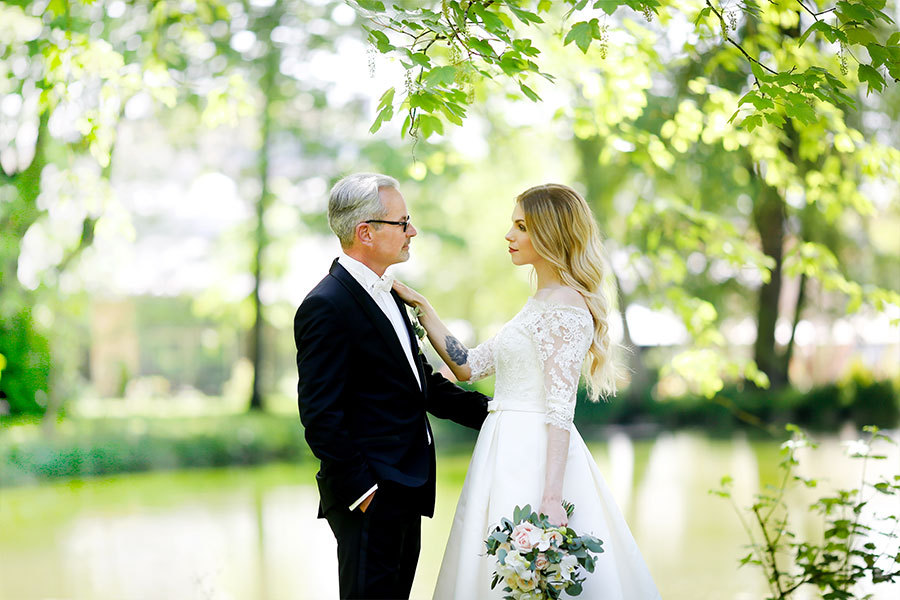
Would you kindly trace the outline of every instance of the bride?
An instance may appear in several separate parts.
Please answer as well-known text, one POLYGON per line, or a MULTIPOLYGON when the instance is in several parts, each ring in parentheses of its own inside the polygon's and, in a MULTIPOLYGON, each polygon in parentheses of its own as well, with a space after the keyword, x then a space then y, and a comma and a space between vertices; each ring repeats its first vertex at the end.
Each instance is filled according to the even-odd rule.
POLYGON ((417 308, 431 343, 459 380, 476 380, 496 373, 494 400, 489 403, 489 414, 479 434, 457 507, 433 598, 469 600, 503 597, 502 586, 490 590, 494 559, 485 554, 484 538, 501 517, 511 517, 515 505, 537 507, 554 525, 569 525, 580 534, 589 533, 603 540, 604 552, 598 556, 595 572, 587 576, 581 598, 611 600, 658 600, 660 596, 629 529, 589 451, 573 423, 579 377, 583 365, 591 401, 615 394, 615 368, 610 359, 609 302, 602 291, 602 243, 586 200, 568 186, 550 184, 530 188, 517 197, 510 230, 506 236, 514 265, 532 265, 537 276, 537 290, 517 315, 489 340, 470 350, 451 334, 424 296, 396 281, 393 287, 407 304, 417 308), (575 512, 568 518, 562 501, 573 502, 575 512))

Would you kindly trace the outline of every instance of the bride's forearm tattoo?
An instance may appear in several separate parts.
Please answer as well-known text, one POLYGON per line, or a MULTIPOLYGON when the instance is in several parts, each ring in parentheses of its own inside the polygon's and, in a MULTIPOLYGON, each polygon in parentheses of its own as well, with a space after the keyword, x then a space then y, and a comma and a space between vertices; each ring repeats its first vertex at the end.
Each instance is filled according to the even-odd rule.
POLYGON ((466 364, 468 356, 468 349, 453 336, 447 336, 445 339, 446 347, 448 356, 457 364, 461 366, 466 364))

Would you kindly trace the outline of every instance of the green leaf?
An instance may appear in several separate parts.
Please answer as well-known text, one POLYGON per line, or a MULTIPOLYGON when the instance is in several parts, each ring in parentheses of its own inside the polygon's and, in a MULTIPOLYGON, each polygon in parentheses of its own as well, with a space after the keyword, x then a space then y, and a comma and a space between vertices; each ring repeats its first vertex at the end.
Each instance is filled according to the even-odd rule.
POLYGON ((448 65, 431 69, 425 76, 423 82, 427 87, 448 86, 452 84, 456 78, 457 71, 456 67, 448 65))
POLYGON ((795 118, 806 124, 811 124, 817 121, 817 116, 814 110, 806 101, 805 97, 799 94, 792 94, 788 102, 785 106, 785 113, 790 117, 795 118))
POLYGON ((379 130, 381 126, 384 121, 388 121, 392 118, 393 114, 393 105, 388 105, 379 111, 377 115, 375 120, 369 130, 369 132, 374 134, 379 130))
POLYGON ((768 123, 772 125, 780 128, 784 126, 785 120, 778 112, 764 112, 763 115, 768 123))
POLYGON ((418 119, 419 130, 424 140, 426 139, 434 133, 443 134, 444 132, 443 122, 437 117, 427 114, 420 114, 418 119))
POLYGON ((760 65, 755 62, 751 61, 750 64, 751 70, 754 75, 757 79, 761 81, 765 81, 767 77, 766 78, 766 73, 760 65))
POLYGON ((860 3, 852 3, 845 0, 841 0, 836 4, 838 13, 844 22, 855 21, 863 23, 871 22, 875 17, 875 13, 864 5, 860 3))
POLYGON ((410 53, 409 57, 414 63, 427 69, 431 68, 431 62, 429 57, 423 52, 417 52, 415 53, 410 53))
POLYGON ((858 79, 860 83, 868 83, 867 94, 874 90, 878 92, 883 90, 885 85, 885 81, 881 74, 876 69, 869 65, 864 64, 860 64, 858 70, 858 79))
POLYGON ((460 127, 463 123, 463 117, 465 116, 465 112, 462 110, 456 111, 451 108, 453 106, 458 106, 450 103, 444 105, 443 110, 444 114, 448 121, 460 127))
MULTIPOLYGON (((625 3, 618 0, 598 0, 593 3, 593 8, 596 9, 600 8, 602 10, 608 15, 612 15, 617 9, 621 5, 625 3)), ((579 10, 585 6, 587 2, 582 2, 579 10)))
POLYGON ((884 8, 886 4, 886 0, 862 0, 865 5, 874 10, 880 10, 884 8))
POLYGON ((598 19, 594 19, 590 22, 583 21, 574 24, 566 36, 563 44, 568 46, 573 40, 583 53, 586 53, 593 39, 593 28, 592 23, 596 24, 598 19))
POLYGON ((508 30, 501 19, 495 14, 489 10, 485 9, 481 4, 473 3, 471 6, 472 10, 477 16, 481 18, 484 28, 493 33, 504 33, 508 30))
POLYGON ((390 42, 388 36, 381 31, 377 30, 369 30, 369 39, 375 44, 378 51, 382 53, 388 53, 396 48, 390 42))
POLYGON ((750 102, 757 110, 770 109, 774 108, 774 103, 771 99, 761 96, 755 91, 750 91, 742 97, 739 102, 739 106, 750 102))
POLYGON ((866 47, 869 52, 872 61, 871 63, 872 67, 876 68, 891 60, 891 53, 885 47, 875 43, 866 44, 866 47))
POLYGON ((823 33, 830 42, 834 42, 836 39, 833 32, 833 27, 824 21, 817 21, 805 31, 798 41, 798 46, 802 46, 810 34, 814 31, 819 31, 823 33))
POLYGON ((518 7, 512 4, 508 4, 507 7, 519 20, 526 24, 533 23, 544 23, 543 19, 536 14, 518 7))
POLYGON ((385 9, 383 2, 375 0, 356 0, 355 3, 363 9, 366 10, 376 12, 383 12, 385 9))
POLYGON ((885 46, 900 46, 900 30, 891 34, 887 40, 885 46))
POLYGON ((391 87, 383 93, 379 100, 378 110, 382 110, 384 107, 392 105, 395 92, 395 88, 391 87))
POLYGON ((752 132, 756 128, 762 125, 762 119, 761 115, 757 114, 753 114, 748 116, 741 122, 741 126, 745 127, 748 132, 752 132))
POLYGON ((497 56, 492 46, 485 40, 470 38, 467 42, 469 48, 481 54, 486 59, 493 59, 497 56))
MULTIPOLYGON (((711 14, 712 10, 709 6, 700 11, 697 17, 694 22, 695 26, 699 25, 700 21, 705 17, 711 14)), ((801 43, 802 45, 802 40, 801 43)))
POLYGON ((851 44, 860 44, 877 43, 877 39, 872 32, 865 28, 859 27, 848 27, 844 31, 848 40, 851 44))
POLYGON ((534 102, 538 102, 542 100, 533 90, 523 83, 520 82, 519 85, 522 91, 528 98, 534 102))
POLYGON ((423 90, 419 92, 408 96, 409 108, 420 108, 427 112, 433 112, 441 106, 441 103, 436 94, 427 90, 423 90))
POLYGON ((527 70, 527 63, 524 61, 514 56, 513 53, 507 52, 500 58, 499 65, 506 75, 513 75, 521 72, 527 70))

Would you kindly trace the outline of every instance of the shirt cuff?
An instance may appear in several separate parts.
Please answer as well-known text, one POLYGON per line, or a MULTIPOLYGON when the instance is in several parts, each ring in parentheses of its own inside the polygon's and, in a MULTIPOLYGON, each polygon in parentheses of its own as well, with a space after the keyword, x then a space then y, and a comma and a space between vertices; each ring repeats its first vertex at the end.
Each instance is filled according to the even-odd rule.
POLYGON ((366 492, 357 500, 351 505, 350 504, 349 510, 352 511, 356 509, 368 496, 378 489, 378 485, 376 484, 366 492))

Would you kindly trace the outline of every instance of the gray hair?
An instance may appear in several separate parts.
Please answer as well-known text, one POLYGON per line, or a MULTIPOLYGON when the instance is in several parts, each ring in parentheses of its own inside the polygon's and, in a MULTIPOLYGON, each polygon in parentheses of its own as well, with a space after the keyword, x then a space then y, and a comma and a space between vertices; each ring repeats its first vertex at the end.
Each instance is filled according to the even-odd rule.
POLYGON ((365 220, 382 218, 387 214, 379 195, 379 189, 384 187, 397 189, 399 185, 397 180, 387 175, 372 173, 356 173, 344 177, 334 185, 331 191, 328 206, 328 215, 329 225, 340 241, 342 248, 352 246, 356 226, 365 220))

